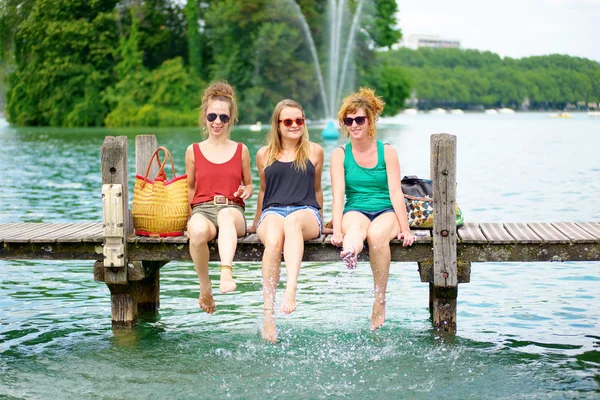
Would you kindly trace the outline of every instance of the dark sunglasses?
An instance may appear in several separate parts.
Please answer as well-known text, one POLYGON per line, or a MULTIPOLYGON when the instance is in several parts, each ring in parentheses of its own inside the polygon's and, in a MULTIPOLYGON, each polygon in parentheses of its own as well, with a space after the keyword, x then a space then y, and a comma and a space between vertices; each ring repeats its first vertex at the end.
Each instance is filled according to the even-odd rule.
POLYGON ((287 127, 291 127, 293 124, 295 122, 297 126, 301 126, 304 124, 305 120, 304 118, 297 118, 295 119, 289 119, 279 120, 279 122, 283 122, 284 126, 287 127))
POLYGON ((219 116, 220 121, 223 123, 228 123, 230 120, 230 116, 226 114, 221 114, 217 115, 216 113, 209 113, 206 118, 208 122, 212 122, 215 121, 219 116))
POLYGON ((361 126, 365 124, 367 117, 365 116, 357 116, 359 117, 351 118, 347 117, 343 119, 344 125, 348 127, 352 126, 353 122, 355 121, 358 126, 361 126))

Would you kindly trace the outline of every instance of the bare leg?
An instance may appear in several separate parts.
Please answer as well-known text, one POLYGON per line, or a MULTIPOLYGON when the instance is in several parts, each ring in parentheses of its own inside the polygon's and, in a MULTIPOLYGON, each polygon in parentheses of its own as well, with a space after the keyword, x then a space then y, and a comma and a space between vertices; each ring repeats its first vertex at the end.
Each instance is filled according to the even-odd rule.
POLYGON ((277 341, 277 336, 274 310, 276 289, 280 279, 281 255, 284 243, 284 220, 281 216, 273 215, 267 215, 257 229, 257 233, 261 241, 265 247, 262 260, 262 275, 264 306, 263 310, 264 314, 262 338, 265 340, 273 343, 277 341))
POLYGON ((373 221, 370 226, 367 235, 367 239, 369 247, 370 262, 374 280, 374 301, 370 325, 370 330, 373 331, 381 327, 385 321, 386 301, 386 294, 391 258, 390 245, 390 241, 398 235, 400 231, 399 225, 395 214, 390 212, 382 214, 373 221))
POLYGON ((349 212, 345 213, 342 219, 342 229, 344 233, 343 248, 340 254, 340 256, 346 265, 348 269, 355 269, 357 264, 357 258, 364 248, 364 241, 367 236, 367 231, 371 221, 364 215, 358 212, 349 212))
POLYGON ((208 269, 209 253, 207 242, 215 237, 216 233, 215 227, 208 219, 201 215, 195 213, 188 222, 187 231, 189 239, 189 246, 190 252, 200 284, 200 293, 198 302, 201 309, 210 314, 214 312, 215 305, 212 293, 212 284, 210 280, 208 269))
POLYGON ((285 243, 284 244, 284 256, 287 274, 287 280, 285 294, 281 306, 282 313, 291 314, 296 308, 296 300, 297 282, 298 278, 304 251, 304 241, 315 238, 319 235, 319 224, 313 212, 309 210, 300 210, 291 214, 285 219, 284 226, 285 243))
MULTIPOLYGON (((232 208, 225 208, 218 212, 217 220, 219 228, 218 237, 218 249, 222 265, 232 267, 233 259, 237 245, 237 238, 245 234, 245 221, 242 214, 238 209, 232 208)), ((232 275, 232 270, 223 267, 220 272, 220 283, 219 285, 221 293, 227 293, 236 290, 236 285, 232 275)))

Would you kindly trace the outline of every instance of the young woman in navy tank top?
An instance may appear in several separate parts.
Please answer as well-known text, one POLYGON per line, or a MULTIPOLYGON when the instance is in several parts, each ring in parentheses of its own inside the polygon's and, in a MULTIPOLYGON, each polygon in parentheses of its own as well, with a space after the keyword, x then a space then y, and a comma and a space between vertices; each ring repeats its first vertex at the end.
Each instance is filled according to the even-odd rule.
POLYGON ((321 184, 321 179, 324 157, 323 151, 320 145, 310 142, 305 122, 304 112, 300 104, 291 100, 283 100, 276 105, 272 116, 271 129, 267 136, 267 145, 257 152, 256 161, 260 177, 256 216, 250 231, 256 231, 265 247, 262 262, 262 275, 264 306, 264 322, 262 335, 265 340, 275 342, 277 337, 274 313, 275 293, 280 278, 281 256, 283 251, 287 274, 287 283, 280 310, 288 315, 295 310, 297 282, 304 250, 304 241, 319 237, 322 230, 322 217, 323 195, 321 184))
POLYGON ((186 150, 186 168, 188 183, 188 196, 190 207, 190 217, 187 228, 190 252, 200 284, 199 307, 211 315, 215 308, 208 268, 209 254, 208 242, 217 237, 219 254, 222 265, 220 271, 220 292, 226 293, 237 289, 232 274, 232 263, 237 244, 237 238, 245 235, 246 223, 244 215, 245 201, 252 195, 253 191, 251 176, 249 151, 246 146, 229 139, 229 134, 238 118, 237 105, 233 89, 230 85, 224 82, 216 82, 206 88, 200 109, 200 123, 206 138, 203 142, 191 144, 186 150))
POLYGON ((375 123, 383 109, 384 103, 371 89, 361 88, 359 92, 353 94, 344 99, 338 114, 339 122, 350 141, 345 147, 336 149, 332 152, 330 169, 333 199, 332 203, 333 233, 330 243, 344 247, 340 255, 349 269, 356 268, 358 255, 363 249, 364 239, 368 242, 371 267, 374 279, 374 293, 375 297, 370 324, 371 332, 383 325, 385 318, 386 291, 390 266, 391 256, 389 243, 393 239, 401 240, 404 246, 411 246, 414 242, 414 237, 409 228, 400 177, 400 165, 396 151, 390 146, 376 140, 376 128, 375 123))

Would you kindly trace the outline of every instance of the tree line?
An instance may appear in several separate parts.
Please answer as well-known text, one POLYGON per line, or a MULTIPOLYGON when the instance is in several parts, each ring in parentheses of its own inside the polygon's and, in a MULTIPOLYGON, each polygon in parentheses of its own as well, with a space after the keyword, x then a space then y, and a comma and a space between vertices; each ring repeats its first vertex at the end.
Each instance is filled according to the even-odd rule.
MULTIPOLYGON (((202 90, 210 81, 225 79, 237 90, 241 121, 245 123, 268 119, 276 103, 284 97, 292 98, 302 103, 311 118, 323 118, 322 99, 308 42, 303 33, 300 17, 294 6, 299 6, 312 33, 323 70, 327 68, 327 0, 189 0, 185 2, 172 0, 60 0, 4 0, 0 5, 0 72, 5 72, 6 113, 10 122, 19 125, 85 126, 192 126, 196 124, 202 90)), ((401 36, 393 18, 398 6, 394 0, 366 1, 361 13, 361 24, 352 53, 357 61, 351 66, 357 83, 384 87, 372 78, 372 71, 385 75, 375 64, 375 51, 396 44, 401 36)), ((351 0, 347 3, 351 14, 357 9, 357 0, 351 0)), ((397 83, 387 83, 392 88, 399 87, 397 83)), ((402 89, 405 97, 408 92, 407 86, 402 89)))
POLYGON ((479 108, 506 107, 541 110, 546 109, 563 109, 571 105, 593 103, 597 104, 600 100, 600 63, 586 59, 561 55, 536 56, 518 59, 502 58, 497 54, 472 50, 448 49, 432 49, 424 48, 416 50, 403 48, 393 51, 378 53, 379 63, 401 66, 409 81, 420 108, 449 107, 473 109, 479 108))

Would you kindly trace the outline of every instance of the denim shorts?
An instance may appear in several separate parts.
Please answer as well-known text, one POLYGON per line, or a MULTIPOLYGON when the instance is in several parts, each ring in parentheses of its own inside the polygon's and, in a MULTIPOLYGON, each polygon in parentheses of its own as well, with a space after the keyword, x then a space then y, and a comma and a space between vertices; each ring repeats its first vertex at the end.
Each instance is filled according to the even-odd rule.
POLYGON ((379 211, 374 212, 370 212, 359 210, 346 210, 345 209, 344 214, 351 211, 355 211, 360 213, 366 216, 371 222, 379 216, 385 213, 390 212, 394 212, 393 206, 379 211))
POLYGON ((257 226, 261 225, 260 224, 266 216, 276 214, 274 215, 279 215, 285 218, 289 215, 296 211, 307 209, 313 212, 317 220, 319 227, 319 231, 321 234, 323 225, 320 212, 315 207, 309 206, 272 206, 263 211, 258 223, 257 226))

